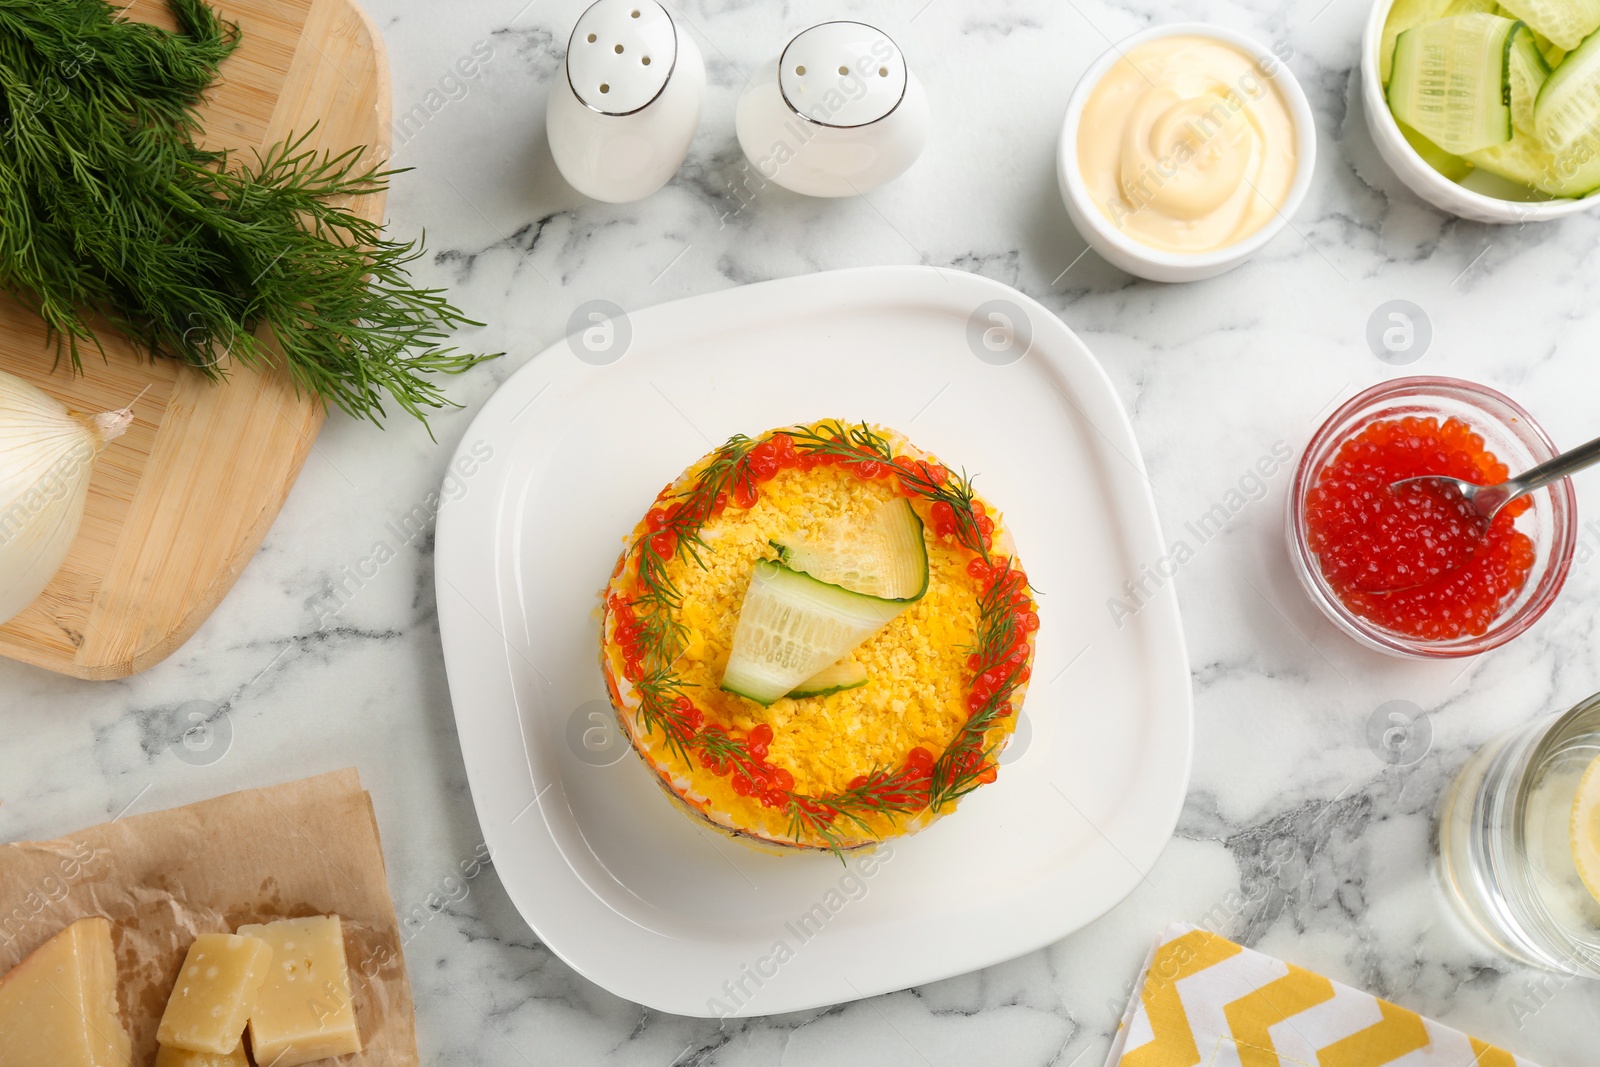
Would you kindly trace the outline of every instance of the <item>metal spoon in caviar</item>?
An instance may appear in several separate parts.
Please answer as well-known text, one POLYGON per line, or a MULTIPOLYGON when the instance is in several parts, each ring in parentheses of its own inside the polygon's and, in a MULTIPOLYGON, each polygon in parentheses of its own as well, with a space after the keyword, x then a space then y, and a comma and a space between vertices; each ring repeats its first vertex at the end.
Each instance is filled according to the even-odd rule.
POLYGON ((1434 475, 1411 477, 1391 483, 1389 489, 1401 503, 1419 511, 1430 512, 1439 521, 1431 537, 1425 539, 1425 550, 1408 570, 1415 581, 1367 592, 1396 592, 1430 583, 1469 561, 1485 539, 1496 515, 1513 501, 1600 462, 1600 437, 1536 466, 1521 475, 1498 484, 1483 486, 1453 477, 1434 475))

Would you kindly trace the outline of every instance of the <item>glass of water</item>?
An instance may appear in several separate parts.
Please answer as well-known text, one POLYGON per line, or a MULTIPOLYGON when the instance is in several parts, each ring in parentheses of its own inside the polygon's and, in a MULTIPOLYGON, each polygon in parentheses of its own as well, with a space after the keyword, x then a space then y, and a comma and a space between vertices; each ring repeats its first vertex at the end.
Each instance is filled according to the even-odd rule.
POLYGON ((1469 760, 1440 802, 1440 869, 1446 886, 1469 925, 1502 952, 1522 962, 1576 975, 1600 978, 1600 796, 1600 697, 1599 693, 1569 711, 1515 731, 1488 743, 1469 760))

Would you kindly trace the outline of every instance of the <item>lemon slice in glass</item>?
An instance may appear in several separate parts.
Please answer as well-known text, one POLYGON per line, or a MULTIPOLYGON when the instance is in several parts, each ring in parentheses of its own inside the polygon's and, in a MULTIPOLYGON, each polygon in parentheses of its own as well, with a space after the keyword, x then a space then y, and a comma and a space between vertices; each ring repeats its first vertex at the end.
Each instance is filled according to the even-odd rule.
POLYGON ((1579 875, 1591 895, 1600 903, 1600 757, 1597 757, 1586 770, 1579 785, 1574 802, 1570 826, 1572 854, 1579 875))

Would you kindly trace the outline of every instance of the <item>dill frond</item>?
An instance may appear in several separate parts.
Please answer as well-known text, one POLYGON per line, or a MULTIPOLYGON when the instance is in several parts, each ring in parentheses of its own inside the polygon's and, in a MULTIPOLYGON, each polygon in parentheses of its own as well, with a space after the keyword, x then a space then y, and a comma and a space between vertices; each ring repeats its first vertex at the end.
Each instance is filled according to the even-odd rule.
POLYGON ((57 354, 81 372, 85 347, 102 352, 94 325, 107 324, 154 356, 178 359, 216 378, 225 357, 250 368, 282 360, 298 389, 357 417, 382 421, 386 398, 417 419, 449 403, 430 375, 462 372, 486 358, 441 346, 458 326, 476 326, 438 290, 413 286, 406 267, 425 253, 421 241, 394 241, 349 208, 356 199, 383 191, 395 172, 362 165, 360 147, 337 155, 307 149, 309 130, 247 158, 198 148, 195 108, 240 40, 239 31, 200 0, 167 0, 180 29, 174 33, 125 19, 103 0, 0 0, 0 285, 41 314, 57 354))

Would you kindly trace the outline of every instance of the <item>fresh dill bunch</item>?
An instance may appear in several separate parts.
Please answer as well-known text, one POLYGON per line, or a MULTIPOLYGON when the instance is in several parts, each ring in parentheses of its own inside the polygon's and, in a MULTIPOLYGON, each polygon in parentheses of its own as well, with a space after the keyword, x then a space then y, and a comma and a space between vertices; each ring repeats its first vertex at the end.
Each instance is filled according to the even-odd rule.
POLYGON ((225 357, 254 368, 282 360, 297 387, 356 416, 381 421, 385 397, 426 423, 425 409, 448 404, 429 373, 460 373, 487 358, 439 346, 457 326, 478 326, 450 303, 443 290, 416 288, 406 267, 424 254, 422 243, 387 240, 381 226, 350 211, 352 201, 384 190, 395 171, 362 166, 360 147, 335 156, 305 148, 310 130, 247 160, 198 148, 195 107, 240 37, 201 0, 166 0, 180 28, 174 33, 124 19, 103 0, 0 0, 0 284, 41 314, 57 351, 81 371, 83 345, 98 347, 93 324, 106 323, 156 356, 176 358, 215 378, 225 357))

